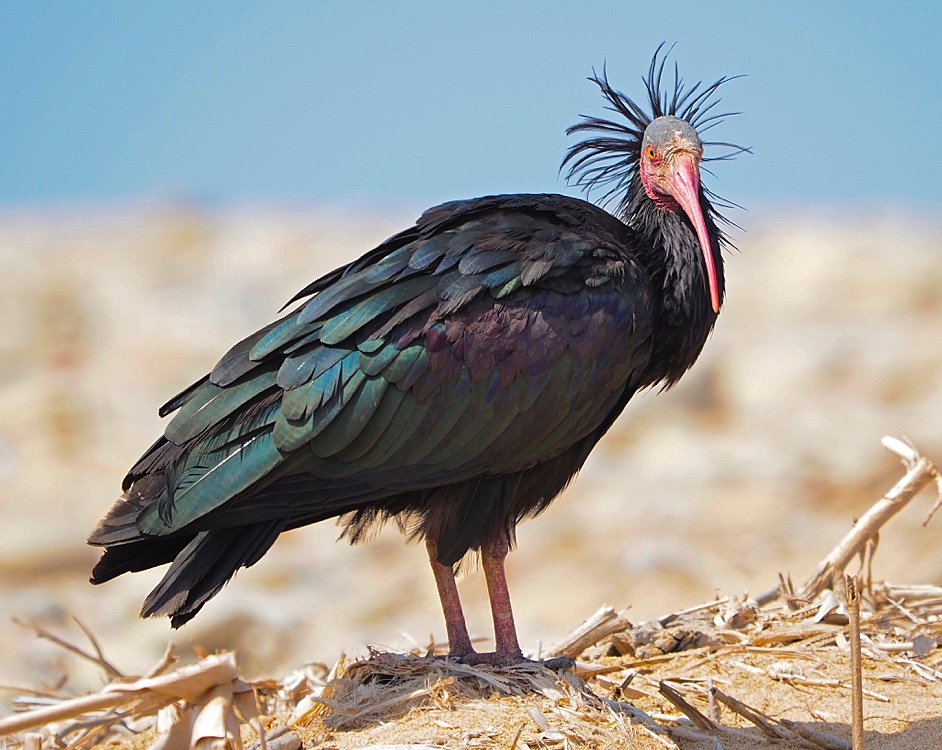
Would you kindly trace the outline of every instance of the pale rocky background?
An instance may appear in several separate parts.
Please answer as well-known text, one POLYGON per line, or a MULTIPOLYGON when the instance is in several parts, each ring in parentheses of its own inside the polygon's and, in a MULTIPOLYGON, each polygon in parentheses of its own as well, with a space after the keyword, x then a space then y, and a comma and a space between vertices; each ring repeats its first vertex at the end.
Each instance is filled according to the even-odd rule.
MULTIPOLYGON (((236 648, 248 676, 280 675, 309 660, 333 662, 341 650, 362 655, 368 643, 401 650, 445 634, 423 548, 406 545, 393 527, 358 549, 335 543, 338 530, 329 523, 290 533, 253 569, 245 571, 188 626, 173 634, 165 621, 140 621, 137 608, 161 574, 154 570, 93 588, 86 581, 97 554, 83 540, 117 495, 123 474, 161 431, 157 406, 209 369, 229 345, 268 321, 284 301, 310 280, 369 249, 413 220, 418 212, 327 207, 205 209, 185 204, 140 202, 95 209, 24 210, 0 212, 0 684, 34 685, 67 672, 76 688, 100 680, 11 622, 16 616, 80 638, 69 616, 78 615, 97 635, 110 659, 132 673, 156 661, 170 637, 184 647, 236 648)), ((733 233, 740 250, 727 255, 728 303, 700 362, 675 390, 636 398, 590 459, 577 481, 542 517, 519 528, 519 549, 508 560, 521 642, 530 649, 555 641, 604 603, 623 609, 636 622, 729 593, 757 593, 776 584, 779 571, 803 581, 853 521, 902 474, 898 461, 879 446, 882 435, 909 436, 925 454, 942 463, 942 218, 883 210, 850 213, 777 208, 735 216, 749 231, 733 233)), ((919 528, 932 498, 928 496, 884 529, 874 574, 897 583, 942 583, 942 521, 919 528)), ((473 634, 490 635, 489 616, 480 576, 465 578, 466 609, 473 634)))

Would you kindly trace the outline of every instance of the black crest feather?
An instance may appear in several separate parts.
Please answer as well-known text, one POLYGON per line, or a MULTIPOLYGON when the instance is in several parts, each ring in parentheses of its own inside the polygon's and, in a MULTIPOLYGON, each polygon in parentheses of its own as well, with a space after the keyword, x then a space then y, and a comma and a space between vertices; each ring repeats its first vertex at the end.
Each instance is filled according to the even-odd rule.
MULTIPOLYGON (((708 85, 698 82, 688 87, 680 76, 675 62, 672 85, 666 82, 665 75, 667 61, 673 46, 666 49, 663 42, 654 53, 647 75, 643 79, 648 101, 647 110, 610 84, 605 65, 600 76, 593 68, 593 75, 588 79, 598 85, 607 103, 605 108, 619 115, 622 121, 582 115, 583 120, 567 129, 567 135, 585 132, 602 134, 582 141, 570 147, 561 165, 561 171, 568 167, 566 178, 569 183, 583 187, 588 194, 594 189, 605 189, 600 202, 605 204, 618 197, 618 212, 627 212, 632 180, 637 174, 644 131, 651 122, 661 116, 671 115, 686 121, 701 134, 739 112, 715 112, 721 99, 715 97, 717 89, 724 84, 741 76, 725 76, 708 85)), ((733 150, 716 156, 704 157, 703 162, 727 160, 750 149, 726 142, 706 141, 703 146, 725 147, 733 150)), ((708 191, 709 197, 718 198, 708 191)))

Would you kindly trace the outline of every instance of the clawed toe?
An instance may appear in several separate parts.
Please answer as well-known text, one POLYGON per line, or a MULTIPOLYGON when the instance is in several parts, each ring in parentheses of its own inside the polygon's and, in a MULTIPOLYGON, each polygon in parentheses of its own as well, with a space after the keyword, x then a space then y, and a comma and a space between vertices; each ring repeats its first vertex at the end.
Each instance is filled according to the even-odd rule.
POLYGON ((506 667, 522 665, 529 665, 540 666, 551 671, 573 671, 575 667, 575 660, 566 656, 556 657, 544 660, 535 660, 524 657, 521 653, 504 654, 497 652, 472 652, 463 654, 450 654, 447 658, 471 666, 484 665, 500 667, 506 667))

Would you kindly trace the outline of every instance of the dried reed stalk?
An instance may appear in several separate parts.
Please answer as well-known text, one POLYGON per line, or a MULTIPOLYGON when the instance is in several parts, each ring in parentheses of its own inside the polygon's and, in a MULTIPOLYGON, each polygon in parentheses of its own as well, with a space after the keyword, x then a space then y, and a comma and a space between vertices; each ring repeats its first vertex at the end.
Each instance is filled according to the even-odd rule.
POLYGON ((603 606, 577 628, 556 644, 547 650, 545 657, 550 658, 564 656, 575 658, 607 636, 623 631, 631 625, 627 620, 619 615, 615 610, 607 606, 603 606))
POLYGON ((940 483, 940 497, 942 497, 942 483, 938 469, 930 460, 922 456, 912 447, 894 438, 886 437, 882 440, 884 447, 900 456, 908 470, 905 476, 882 498, 869 509, 857 522, 852 529, 820 564, 815 572, 803 587, 799 595, 804 600, 811 601, 823 590, 834 585, 835 578, 839 577, 854 557, 864 551, 869 541, 875 537, 883 525, 898 512, 933 479, 940 483))
POLYGON ((863 700, 860 625, 860 600, 856 576, 847 576, 846 581, 847 600, 849 613, 850 633, 850 644, 852 683, 852 742, 853 750, 864 750, 863 700))

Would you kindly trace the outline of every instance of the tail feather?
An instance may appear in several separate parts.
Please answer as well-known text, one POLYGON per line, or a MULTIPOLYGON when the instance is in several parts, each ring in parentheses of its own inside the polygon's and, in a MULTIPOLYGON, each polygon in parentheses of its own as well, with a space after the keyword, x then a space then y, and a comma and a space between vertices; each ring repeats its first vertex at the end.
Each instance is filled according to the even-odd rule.
POLYGON ((105 516, 100 521, 87 540, 89 545, 98 546, 120 545, 141 541, 145 538, 137 528, 137 518, 143 510, 166 493, 166 478, 163 472, 142 477, 132 484, 115 503, 105 516))
POLYGON ((126 573, 143 571, 172 562, 190 541, 192 537, 145 539, 119 544, 107 548, 93 569, 90 580, 91 584, 101 584, 126 573))
POLYGON ((122 486, 123 491, 129 490, 133 484, 150 475, 165 475, 165 470, 185 452, 186 447, 172 443, 162 436, 140 457, 124 479, 122 486))
POLYGON ((178 628, 194 617, 204 604, 222 589, 240 567, 250 567, 264 555, 284 528, 284 521, 272 521, 264 523, 205 531, 196 534, 176 555, 170 567, 159 584, 146 598, 141 613, 143 617, 170 616, 172 627, 178 628))

